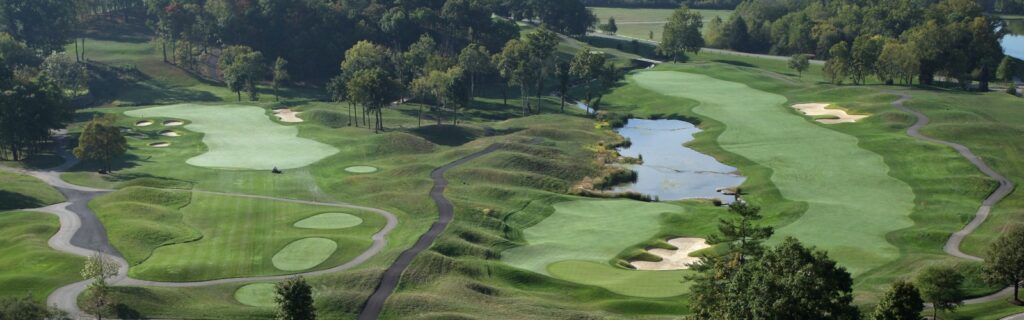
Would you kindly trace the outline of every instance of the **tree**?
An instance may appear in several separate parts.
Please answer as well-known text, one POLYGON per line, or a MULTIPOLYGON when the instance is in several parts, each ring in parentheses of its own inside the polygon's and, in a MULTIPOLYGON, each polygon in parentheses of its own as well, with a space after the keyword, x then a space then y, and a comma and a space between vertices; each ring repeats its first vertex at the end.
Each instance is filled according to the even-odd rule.
POLYGON ((723 36, 726 40, 726 44, 729 49, 743 52, 748 51, 751 42, 751 38, 747 24, 743 17, 739 15, 733 15, 724 29, 723 36))
POLYGON ((75 6, 71 5, 68 0, 9 0, 0 2, 0 21, 4 26, 4 31, 11 34, 14 38, 25 43, 29 47, 42 52, 63 51, 65 45, 71 41, 77 15, 75 6))
POLYGON ((1018 294, 1020 284, 1024 279, 1024 226, 1020 225, 1013 225, 994 242, 989 249, 984 264, 986 279, 990 284, 1012 286, 1014 287, 1014 293, 1013 302, 1018 305, 1022 304, 1018 294))
POLYGON ((0 32, 0 60, 3 60, 8 69, 16 69, 22 66, 34 66, 38 64, 38 58, 34 50, 28 47, 22 42, 17 40, 8 33, 0 32))
POLYGON ((96 117, 88 123, 79 137, 79 142, 77 147, 72 151, 77 158, 84 160, 94 160, 101 161, 104 165, 103 173, 111 171, 111 164, 112 160, 125 154, 128 148, 127 141, 121 133, 119 128, 113 124, 113 118, 104 118, 96 117))
POLYGON ((603 53, 593 51, 591 48, 584 48, 573 57, 570 66, 570 74, 583 82, 586 89, 586 98, 584 102, 589 105, 593 103, 594 94, 604 88, 600 88, 601 82, 597 81, 601 75, 605 72, 604 67, 607 60, 603 53))
POLYGON ((529 112, 529 87, 532 79, 532 75, 535 71, 531 63, 531 59, 529 50, 526 44, 518 40, 510 40, 502 51, 493 57, 494 64, 503 78, 507 80, 510 85, 519 87, 521 91, 522 112, 525 117, 529 112))
MULTIPOLYGON (((536 85, 535 90, 536 96, 538 100, 545 91, 544 86, 545 80, 552 71, 555 66, 557 57, 555 54, 556 49, 561 40, 557 34, 543 27, 535 32, 527 35, 526 42, 532 67, 527 74, 536 85)), ((536 112, 540 112, 539 104, 536 112)))
POLYGON ((484 46, 477 44, 471 44, 462 50, 459 56, 459 65, 465 73, 469 75, 470 81, 470 88, 469 96, 471 99, 476 97, 476 93, 475 89, 478 76, 488 74, 492 72, 493 66, 490 59, 490 54, 484 46))
POLYGON ((40 68, 40 75, 47 80, 50 81, 66 95, 72 97, 76 96, 81 92, 88 90, 88 83, 89 75, 85 64, 73 61, 64 52, 52 52, 43 62, 40 68))
POLYGON ((277 319, 284 320, 316 320, 316 310, 313 304, 312 289, 301 276, 278 283, 275 287, 275 301, 278 306, 277 319))
POLYGON ((382 112, 383 108, 392 102, 400 98, 401 84, 389 76, 389 74, 380 68, 371 68, 373 69, 360 70, 354 74, 348 81, 346 86, 349 98, 354 102, 364 107, 364 118, 367 111, 371 112, 375 115, 374 132, 379 133, 383 128, 383 123, 382 112))
MULTIPOLYGON (((439 113, 446 108, 450 102, 454 101, 455 90, 458 79, 462 76, 463 70, 459 67, 454 67, 446 71, 434 70, 427 74, 414 80, 412 84, 412 90, 416 95, 425 97, 428 96, 434 99, 439 105, 434 108, 436 111, 436 119, 439 126, 442 121, 442 115, 439 113)), ((422 109, 419 118, 422 119, 422 109)), ((453 108, 457 115, 457 109, 453 108)))
POLYGON ((788 64, 789 68, 794 70, 798 72, 798 76, 802 77, 802 73, 808 69, 810 65, 808 55, 804 54, 794 54, 790 59, 788 64))
POLYGON ((562 61, 557 64, 554 75, 558 82, 558 87, 560 99, 560 112, 564 113, 564 109, 566 102, 566 96, 570 87, 572 78, 571 72, 571 67, 570 63, 562 61))
POLYGON ((224 79, 230 90, 238 95, 238 101, 241 101, 241 92, 245 91, 249 93, 251 100, 255 101, 258 97, 257 82, 262 79, 265 73, 265 67, 263 64, 263 54, 245 46, 232 46, 223 50, 219 63, 219 66, 224 75, 224 79))
POLYGON ((41 303, 36 301, 28 296, 19 298, 5 297, 0 299, 0 319, 11 320, 37 320, 41 319, 54 320, 70 320, 71 318, 64 312, 58 309, 52 307, 48 307, 41 303))
POLYGON ((729 212, 737 217, 720 219, 718 228, 719 234, 708 236, 707 243, 712 245, 723 244, 727 246, 737 262, 741 264, 750 257, 757 257, 763 249, 762 243, 774 234, 774 228, 767 226, 759 226, 754 223, 761 219, 760 208, 749 204, 744 201, 736 201, 729 205, 729 212))
POLYGON ((823 319, 859 319, 859 312, 852 304, 852 279, 847 271, 829 258, 825 252, 805 247, 794 238, 786 238, 776 247, 765 250, 757 259, 751 259, 748 263, 740 264, 735 260, 714 260, 713 264, 701 270, 694 280, 691 305, 697 319, 793 319, 800 320, 823 319))
POLYGON ((863 35, 854 40, 850 53, 850 57, 852 61, 848 68, 854 84, 860 84, 864 83, 867 76, 877 74, 877 62, 886 41, 886 39, 880 36, 871 36, 863 35))
POLYGON ((916 75, 920 67, 919 59, 917 58, 912 49, 908 44, 893 40, 889 40, 884 46, 878 58, 877 73, 878 78, 886 83, 890 83, 897 79, 902 83, 910 85, 913 84, 913 79, 916 75))
POLYGON ((274 92, 276 101, 280 101, 279 96, 279 88, 287 84, 290 80, 290 76, 287 70, 287 66, 288 62, 282 57, 278 57, 275 62, 273 70, 272 81, 272 85, 274 92))
POLYGON ((618 30, 616 19, 613 17, 609 17, 607 24, 601 26, 603 30, 608 32, 612 34, 616 34, 618 30))
POLYGON ((109 293, 109 287, 107 283, 107 279, 119 275, 119 267, 117 263, 107 256, 97 252, 86 261, 81 272, 82 279, 93 280, 89 285, 86 297, 86 310, 96 315, 99 320, 102 320, 102 315, 113 303, 109 293))
POLYGON ((920 293, 914 285, 907 281, 900 280, 894 283, 890 289, 881 298, 873 314, 873 320, 918 320, 924 307, 924 302, 921 297, 920 293))
POLYGON ((964 277, 954 267, 948 266, 932 266, 927 268, 917 275, 915 282, 921 293, 921 295, 924 300, 932 303, 933 313, 933 318, 937 319, 938 311, 952 311, 961 305, 965 294, 962 287, 964 277))
POLYGON ((49 141, 52 131, 63 128, 72 118, 73 112, 66 102, 63 94, 51 83, 45 81, 39 82, 11 77, 13 73, 0 61, 0 158, 8 158, 16 161, 21 160, 26 156, 42 149, 42 145, 49 141))
POLYGON ((671 57, 675 61, 679 61, 679 58, 684 57, 687 52, 698 53, 705 44, 701 31, 703 24, 701 15, 699 13, 690 11, 687 7, 683 7, 674 11, 664 27, 663 38, 657 49, 660 54, 671 57))
POLYGON ((844 41, 842 41, 833 46, 829 51, 831 59, 827 61, 824 70, 826 74, 834 84, 841 84, 848 77, 853 63, 848 43, 844 41))

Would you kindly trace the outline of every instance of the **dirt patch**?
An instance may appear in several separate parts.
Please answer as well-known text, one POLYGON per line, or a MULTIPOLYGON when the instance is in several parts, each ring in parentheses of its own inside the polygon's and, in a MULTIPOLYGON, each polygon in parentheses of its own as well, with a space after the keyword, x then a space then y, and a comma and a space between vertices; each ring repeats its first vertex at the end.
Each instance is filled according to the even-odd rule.
POLYGON ((177 132, 172 130, 165 130, 158 133, 162 136, 169 137, 178 137, 181 135, 177 132))
POLYGON ((869 116, 865 115, 850 115, 845 110, 837 109, 830 109, 826 108, 831 104, 819 103, 810 103, 808 104, 801 104, 793 105, 792 107, 808 116, 817 117, 825 117, 815 120, 821 123, 827 124, 850 123, 856 122, 869 116))
POLYGON ((277 109, 273 111, 274 115, 277 116, 280 121, 284 122, 293 123, 297 123, 305 121, 298 117, 299 112, 295 112, 290 109, 284 108, 286 109, 277 109))
POLYGON ((157 148, 165 148, 170 146, 171 144, 168 142, 154 142, 156 143, 152 143, 148 146, 152 147, 157 148))
POLYGON ((630 263, 638 270, 678 270, 689 269, 690 265, 699 261, 700 257, 691 257, 690 253, 705 249, 710 247, 703 238, 676 238, 668 240, 668 243, 676 247, 676 250, 658 249, 651 249, 647 251, 654 255, 661 257, 662 261, 657 262, 643 261, 634 261, 630 263))
POLYGON ((166 126, 179 126, 184 125, 184 122, 179 120, 170 120, 163 122, 163 125, 166 126))
POLYGON ((135 126, 142 127, 151 126, 155 122, 147 120, 142 120, 144 121, 139 121, 135 123, 135 126))

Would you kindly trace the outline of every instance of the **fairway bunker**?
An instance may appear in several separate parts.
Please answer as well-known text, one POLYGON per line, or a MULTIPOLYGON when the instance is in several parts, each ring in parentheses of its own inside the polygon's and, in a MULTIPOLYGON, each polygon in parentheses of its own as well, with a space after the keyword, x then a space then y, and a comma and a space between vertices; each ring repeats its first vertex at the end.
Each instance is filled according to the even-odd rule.
POLYGON ((177 132, 172 130, 165 130, 158 133, 162 136, 169 137, 178 137, 181 135, 177 132))
POLYGON ((375 172, 379 171, 379 169, 375 167, 369 166, 353 166, 343 169, 347 172, 351 173, 364 174, 375 173, 375 172))
POLYGON ((165 148, 170 146, 171 144, 168 142, 156 142, 149 144, 150 147, 159 148, 165 148))
POLYGON ((165 126, 171 127, 176 126, 180 126, 184 125, 184 122, 179 120, 167 120, 169 121, 164 121, 163 124, 165 126))
POLYGON ((311 229, 343 229, 357 226, 363 223, 362 219, 353 215, 345 213, 324 213, 303 219, 292 225, 298 228, 311 229))
POLYGON ((279 120, 283 122, 294 123, 299 123, 305 121, 297 117, 300 112, 295 112, 290 109, 284 108, 286 109, 277 109, 273 111, 274 115, 278 117, 279 120))
POLYGON ((323 238, 304 238, 290 243, 273 256, 272 261, 275 268, 285 271, 299 271, 311 269, 319 265, 328 259, 338 248, 338 244, 334 240, 323 238))
POLYGON ((272 307, 276 306, 275 297, 275 289, 276 285, 272 283, 253 283, 241 287, 236 290, 233 297, 240 303, 248 306, 257 307, 272 307))
POLYGON ((154 122, 149 120, 142 120, 144 121, 139 121, 135 123, 135 126, 142 127, 150 126, 153 125, 154 122))
POLYGON ((808 116, 817 117, 816 121, 825 124, 853 123, 869 116, 866 115, 850 115, 845 110, 837 109, 830 109, 826 108, 831 104, 819 103, 810 103, 808 104, 801 104, 793 105, 792 107, 797 110, 808 116))
POLYGON ((638 270, 649 270, 653 271, 670 270, 680 270, 689 269, 691 264, 698 262, 701 258, 689 256, 691 253, 705 249, 710 248, 704 239, 698 238, 677 238, 666 241, 677 249, 673 250, 663 249, 650 249, 648 252, 663 259, 659 262, 643 261, 634 261, 629 263, 638 270))

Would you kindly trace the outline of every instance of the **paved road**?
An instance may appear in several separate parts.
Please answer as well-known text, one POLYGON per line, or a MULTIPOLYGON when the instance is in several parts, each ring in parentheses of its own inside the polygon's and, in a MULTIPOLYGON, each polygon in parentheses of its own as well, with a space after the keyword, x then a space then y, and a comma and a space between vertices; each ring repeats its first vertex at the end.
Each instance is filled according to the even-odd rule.
POLYGON ((388 297, 392 294, 401 280, 401 276, 418 254, 430 247, 433 243, 446 228, 454 218, 454 205, 443 195, 449 182, 443 177, 449 170, 470 161, 498 150, 503 146, 499 144, 494 144, 482 150, 457 160, 434 170, 431 175, 434 185, 429 194, 439 210, 439 219, 432 225, 428 231, 421 236, 414 246, 401 253, 398 258, 385 272, 378 287, 366 302, 358 316, 359 320, 373 320, 378 318, 388 297))
MULTIPOLYGON (((105 228, 94 213, 88 206, 90 200, 113 191, 72 185, 62 180, 59 175, 78 163, 77 159, 62 149, 59 154, 66 159, 65 163, 58 167, 46 170, 16 170, 22 173, 36 177, 61 192, 67 198, 66 202, 41 208, 27 210, 54 214, 59 218, 60 226, 58 232, 48 240, 49 246, 56 250, 81 256, 90 257, 98 254, 107 257, 118 265, 118 274, 109 280, 110 284, 117 286, 184 287, 197 287, 231 283, 278 281, 297 276, 312 276, 348 270, 363 263, 381 252, 386 246, 386 237, 398 224, 398 218, 388 211, 345 203, 309 201, 265 196, 195 190, 193 192, 322 206, 354 209, 370 211, 385 217, 386 223, 384 227, 372 236, 373 242, 369 248, 357 257, 341 265, 329 269, 285 275, 275 276, 244 277, 191 282, 162 282, 133 279, 127 276, 129 264, 114 247, 110 245, 105 228)), ((73 317, 86 320, 91 317, 80 309, 77 304, 78 296, 85 290, 92 280, 85 280, 59 288, 48 296, 47 303, 67 312, 73 317)), ((0 168, 6 170, 14 170, 7 168, 0 168)))
MULTIPOLYGON (((963 228, 952 235, 945 244, 944 251, 949 255, 973 261, 983 261, 982 258, 965 253, 960 250, 960 245, 965 237, 976 230, 988 217, 993 206, 1002 200, 1014 190, 1014 183, 985 163, 983 159, 974 154, 970 149, 963 145, 926 136, 920 133, 920 129, 929 124, 930 120, 925 114, 910 108, 904 104, 913 98, 907 94, 896 93, 901 97, 892 103, 897 109, 915 116, 918 120, 906 131, 909 136, 922 140, 947 146, 954 149, 986 175, 999 182, 999 187, 983 201, 972 221, 963 228)), ((965 304, 974 304, 985 303, 999 300, 1003 300, 1012 295, 1014 287, 1008 287, 994 294, 964 301, 965 304)), ((1003 318, 1003 320, 1024 320, 1024 313, 1003 318)))

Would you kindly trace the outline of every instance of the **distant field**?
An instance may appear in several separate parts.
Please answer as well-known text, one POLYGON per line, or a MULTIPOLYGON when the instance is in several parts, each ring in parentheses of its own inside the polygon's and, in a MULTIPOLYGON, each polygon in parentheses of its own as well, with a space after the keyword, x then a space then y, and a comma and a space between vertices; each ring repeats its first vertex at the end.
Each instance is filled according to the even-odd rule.
MULTIPOLYGON (((591 9, 599 19, 600 23, 607 23, 609 17, 615 17, 617 25, 619 29, 617 34, 624 36, 642 39, 649 39, 650 31, 654 31, 654 40, 660 41, 662 35, 663 27, 667 20, 674 10, 670 9, 644 9, 592 7, 591 9)), ((731 16, 732 10, 692 10, 700 13, 704 19, 705 27, 713 17, 720 17, 724 20, 731 16)))

